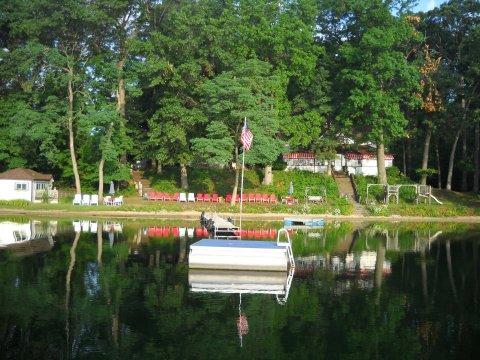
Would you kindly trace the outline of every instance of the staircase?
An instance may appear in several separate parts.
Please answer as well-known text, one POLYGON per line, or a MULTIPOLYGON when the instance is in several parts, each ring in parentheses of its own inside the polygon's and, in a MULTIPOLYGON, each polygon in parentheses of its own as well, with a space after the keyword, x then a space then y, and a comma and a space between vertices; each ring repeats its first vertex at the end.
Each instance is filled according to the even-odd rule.
MULTIPOLYGON (((139 170, 133 170, 132 175, 133 181, 136 183, 141 183, 141 185, 142 193, 147 193, 152 190, 151 185, 149 180, 144 178, 143 175, 143 171, 139 170)), ((139 191, 138 193, 137 193, 139 197, 142 197, 142 194, 141 195, 139 191)))
POLYGON ((341 172, 336 172, 334 178, 337 184, 339 191, 341 197, 345 197, 354 207, 354 215, 361 216, 365 216, 369 213, 364 206, 356 201, 353 187, 351 181, 350 177, 348 177, 345 173, 341 172))

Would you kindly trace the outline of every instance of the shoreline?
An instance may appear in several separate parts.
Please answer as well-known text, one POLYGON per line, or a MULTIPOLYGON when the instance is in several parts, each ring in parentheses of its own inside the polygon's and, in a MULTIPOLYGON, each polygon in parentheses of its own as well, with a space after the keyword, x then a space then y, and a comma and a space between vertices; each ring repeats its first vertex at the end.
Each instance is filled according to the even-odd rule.
MULTIPOLYGON (((285 218, 303 218, 310 219, 323 218, 326 222, 337 221, 350 221, 355 222, 362 221, 404 222, 428 222, 471 223, 480 223, 480 216, 450 217, 434 217, 402 216, 396 215, 387 217, 383 216, 340 215, 310 214, 270 213, 244 213, 241 218, 245 220, 281 221, 285 218)), ((146 218, 177 219, 196 220, 200 218, 201 212, 197 211, 183 211, 179 212, 165 211, 150 212, 134 211, 93 211, 44 210, 7 209, 0 209, 0 216, 33 216, 50 217, 54 216, 65 217, 115 218, 146 218)), ((218 215, 224 217, 231 217, 235 219, 239 217, 239 213, 217 212, 218 215)))

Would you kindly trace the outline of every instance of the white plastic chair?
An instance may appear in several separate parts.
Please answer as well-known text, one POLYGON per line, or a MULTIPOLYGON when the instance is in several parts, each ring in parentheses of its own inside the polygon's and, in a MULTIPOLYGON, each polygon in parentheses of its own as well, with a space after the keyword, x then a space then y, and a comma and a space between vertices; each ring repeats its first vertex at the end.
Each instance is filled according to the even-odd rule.
POLYGON ((195 202, 195 197, 194 193, 188 193, 188 199, 187 197, 188 202, 195 202))
POLYGON ((80 232, 81 230, 81 222, 79 221, 73 221, 73 227, 75 232, 80 232))
POLYGON ((96 221, 91 221, 90 224, 90 232, 93 233, 97 233, 98 229, 98 222, 96 221))
POLYGON ((98 207, 98 194, 93 194, 92 196, 91 194, 90 205, 97 205, 98 207))
POLYGON ((84 194, 82 197, 82 199, 81 204, 84 205, 90 205, 90 195, 88 194, 84 194))
POLYGON ((81 221, 81 231, 84 232, 89 232, 89 229, 90 225, 89 221, 81 221))
POLYGON ((81 205, 81 201, 82 197, 81 194, 75 194, 74 197, 73 201, 73 205, 81 205))
POLYGON ((186 202, 187 200, 186 193, 180 193, 179 198, 179 202, 186 202))
POLYGON ((118 206, 123 205, 123 195, 122 195, 118 197, 117 197, 113 200, 113 204, 114 206, 118 206))

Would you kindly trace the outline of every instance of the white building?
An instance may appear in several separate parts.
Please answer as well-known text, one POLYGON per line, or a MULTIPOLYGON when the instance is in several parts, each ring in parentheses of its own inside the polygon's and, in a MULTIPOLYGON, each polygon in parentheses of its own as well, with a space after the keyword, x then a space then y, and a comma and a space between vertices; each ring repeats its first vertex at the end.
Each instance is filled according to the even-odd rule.
MULTIPOLYGON (((335 154, 335 160, 331 160, 334 171, 344 171, 348 174, 369 175, 375 176, 378 174, 377 169, 377 160, 375 154, 346 153, 348 154, 335 154)), ((308 171, 318 173, 327 173, 328 160, 318 160, 313 153, 290 153, 284 155, 283 158, 287 164, 286 171, 297 170, 308 171)), ((393 155, 389 154, 385 154, 385 166, 390 168, 393 164, 393 155)))
POLYGON ((50 202, 58 201, 58 196, 54 195, 58 192, 51 190, 53 179, 52 175, 48 174, 42 174, 30 169, 17 168, 0 173, 0 200, 26 200, 30 202, 42 202, 46 193, 46 195, 50 202))
MULTIPOLYGON (((344 169, 347 174, 365 175, 378 176, 377 159, 376 154, 364 154, 348 153, 344 155, 344 169)), ((393 155, 389 154, 385 154, 385 167, 387 168, 393 166, 393 155)))

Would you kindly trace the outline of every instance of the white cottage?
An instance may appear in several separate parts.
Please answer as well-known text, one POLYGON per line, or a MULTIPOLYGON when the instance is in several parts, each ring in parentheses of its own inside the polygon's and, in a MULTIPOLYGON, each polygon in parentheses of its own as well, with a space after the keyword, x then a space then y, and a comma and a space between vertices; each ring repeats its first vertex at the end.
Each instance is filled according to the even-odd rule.
MULTIPOLYGON (((376 154, 367 153, 363 154, 355 153, 348 153, 344 155, 345 163, 344 161, 345 167, 344 168, 347 174, 365 175, 378 176, 377 159, 376 154)), ((392 166, 394 157, 390 154, 385 154, 385 167, 387 168, 392 166)))
MULTIPOLYGON (((321 160, 317 159, 313 153, 291 153, 283 155, 283 158, 287 165, 285 171, 296 170, 300 170, 318 173, 327 173, 327 169, 328 161, 332 161, 332 166, 335 171, 344 171, 348 174, 369 175, 377 176, 377 160, 375 154, 362 154, 356 153, 336 154, 334 160, 321 160)), ((393 164, 393 155, 389 154, 385 154, 385 166, 390 168, 393 164)))
MULTIPOLYGON (((53 181, 52 175, 48 174, 42 174, 30 169, 17 168, 0 173, 0 200, 26 200, 30 202, 41 202, 46 194, 50 201, 53 197, 49 194, 53 181)), ((53 199, 57 200, 56 195, 53 199)))

